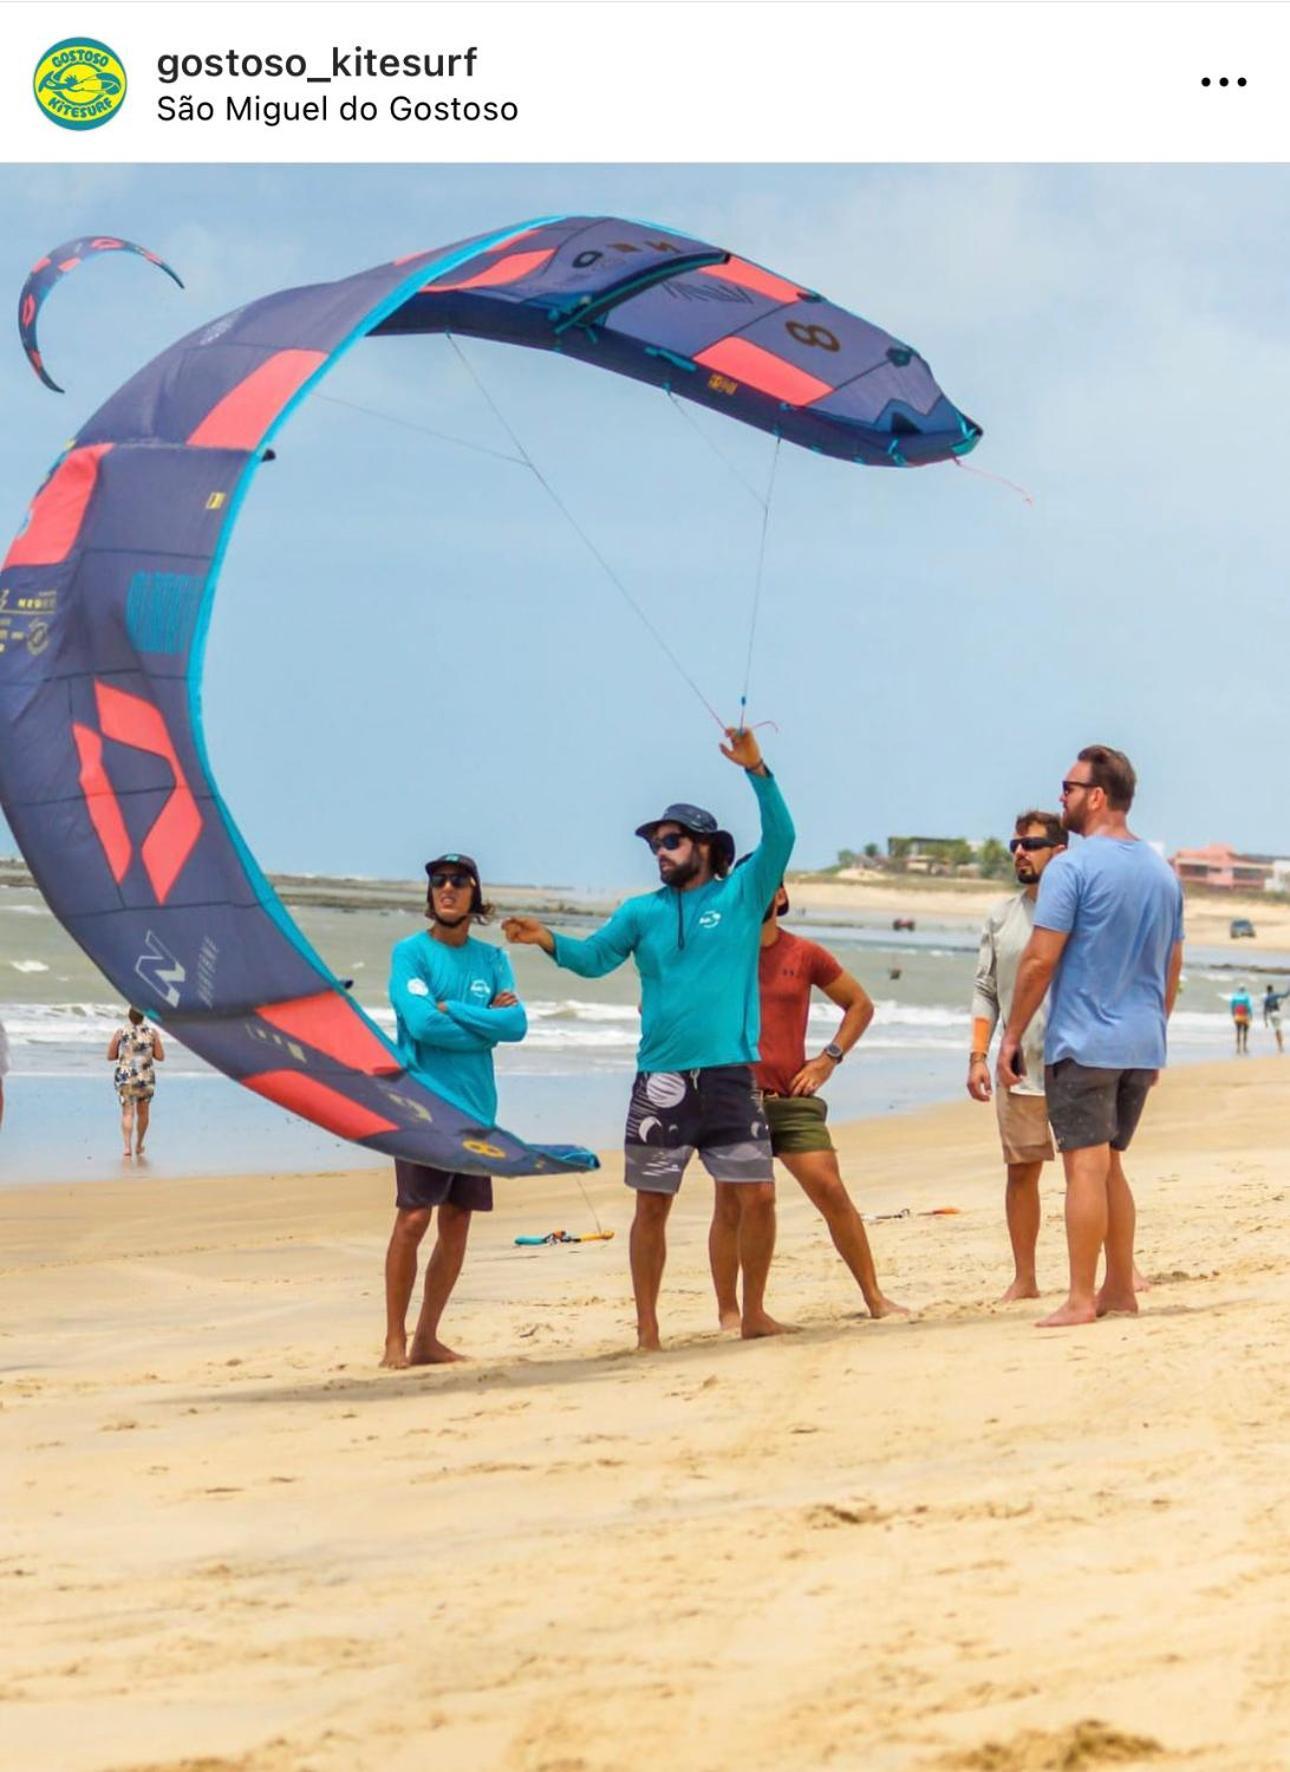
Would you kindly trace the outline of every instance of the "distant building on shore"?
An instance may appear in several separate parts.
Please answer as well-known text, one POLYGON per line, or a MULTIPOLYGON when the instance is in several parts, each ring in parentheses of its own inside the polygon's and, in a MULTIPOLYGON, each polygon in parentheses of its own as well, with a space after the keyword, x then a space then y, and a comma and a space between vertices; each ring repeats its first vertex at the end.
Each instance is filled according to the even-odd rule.
POLYGON ((1181 883, 1231 891, 1260 892, 1290 892, 1290 859, 1269 855, 1240 853, 1230 846, 1216 843, 1199 848, 1178 850, 1168 861, 1181 883))

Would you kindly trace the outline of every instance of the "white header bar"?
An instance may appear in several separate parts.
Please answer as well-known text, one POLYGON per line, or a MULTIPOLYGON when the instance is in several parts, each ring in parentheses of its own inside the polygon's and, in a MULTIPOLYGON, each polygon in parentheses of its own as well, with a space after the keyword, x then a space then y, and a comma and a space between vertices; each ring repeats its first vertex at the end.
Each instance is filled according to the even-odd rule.
POLYGON ((570 162, 1283 161, 1289 157, 1287 7, 1280 3, 884 4, 714 0, 487 0, 474 4, 48 4, 6 5, 0 157, 17 162, 570 162), (82 34, 108 47, 125 72, 125 96, 103 122, 86 127, 86 84, 45 88, 70 122, 57 122, 37 103, 32 79, 50 49, 82 34))

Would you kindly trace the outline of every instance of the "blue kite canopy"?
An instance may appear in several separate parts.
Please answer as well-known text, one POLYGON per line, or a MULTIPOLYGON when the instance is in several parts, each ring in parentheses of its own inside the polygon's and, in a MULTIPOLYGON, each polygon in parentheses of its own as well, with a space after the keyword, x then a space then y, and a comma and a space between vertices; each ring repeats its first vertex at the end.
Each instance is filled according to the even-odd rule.
POLYGON ((874 466, 917 466, 968 453, 982 433, 947 400, 914 349, 790 280, 674 231, 603 217, 558 217, 409 256, 337 282, 281 291, 233 311, 168 348, 113 395, 75 438, 40 489, 0 571, 0 803, 51 909, 125 998, 142 1002, 181 1041, 243 1086, 364 1147, 450 1169, 515 1174, 595 1166, 594 1156, 574 1146, 529 1146, 497 1128, 479 1126, 410 1071, 290 919, 241 837, 209 772, 200 717, 201 667, 214 590, 235 519, 269 440, 344 351, 369 334, 447 331, 557 351, 653 384, 816 451, 874 466))
POLYGON ((64 391, 49 374, 38 345, 37 324, 39 314, 51 290, 63 277, 89 259, 106 254, 125 252, 142 257, 162 270, 182 289, 183 284, 177 273, 157 255, 142 245, 114 236, 86 236, 54 248, 34 264, 20 292, 18 315, 20 341, 32 368, 46 386, 57 393, 64 391))

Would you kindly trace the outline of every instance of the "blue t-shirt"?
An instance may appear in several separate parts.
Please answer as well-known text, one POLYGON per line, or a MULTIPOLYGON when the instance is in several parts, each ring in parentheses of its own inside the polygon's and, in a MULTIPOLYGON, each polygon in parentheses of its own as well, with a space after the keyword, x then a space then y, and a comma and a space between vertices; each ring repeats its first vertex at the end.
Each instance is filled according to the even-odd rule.
POLYGON ((663 1072, 757 1063, 760 1026, 758 964, 763 915, 783 877, 795 841, 792 821, 773 776, 748 774, 761 814, 762 840, 744 867, 685 892, 669 887, 625 901, 603 927, 585 940, 555 936, 555 963, 585 977, 602 977, 632 956, 640 976, 642 1034, 636 1063, 642 1072, 663 1072))
POLYGON ((470 937, 458 948, 438 941, 426 930, 398 943, 392 953, 389 992, 396 1019, 398 1048, 406 1064, 424 1083, 489 1128, 496 1124, 497 1100, 492 1053, 496 1043, 523 1039, 528 1025, 522 1003, 506 1008, 489 1008, 495 995, 516 990, 509 960, 502 950, 470 937))
POLYGON ((1045 1062, 1052 1065, 1067 1057, 1090 1067, 1158 1069, 1166 1063, 1166 990, 1169 961, 1174 945, 1183 939, 1183 898, 1180 884, 1164 860, 1142 840, 1093 836, 1054 858, 1041 877, 1035 913, 1035 926, 1069 935, 1052 982, 1045 1047, 1045 1062))

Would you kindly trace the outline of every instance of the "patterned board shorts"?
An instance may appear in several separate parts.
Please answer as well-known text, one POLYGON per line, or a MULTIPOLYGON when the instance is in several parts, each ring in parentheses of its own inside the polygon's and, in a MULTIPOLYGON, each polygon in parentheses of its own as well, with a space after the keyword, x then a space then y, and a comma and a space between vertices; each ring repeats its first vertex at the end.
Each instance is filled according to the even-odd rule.
POLYGON ((696 1153, 714 1181, 753 1184, 774 1181, 768 1128, 749 1065, 728 1065, 681 1072, 638 1073, 631 1093, 625 1136, 625 1182, 636 1190, 676 1195, 690 1158, 696 1153))

